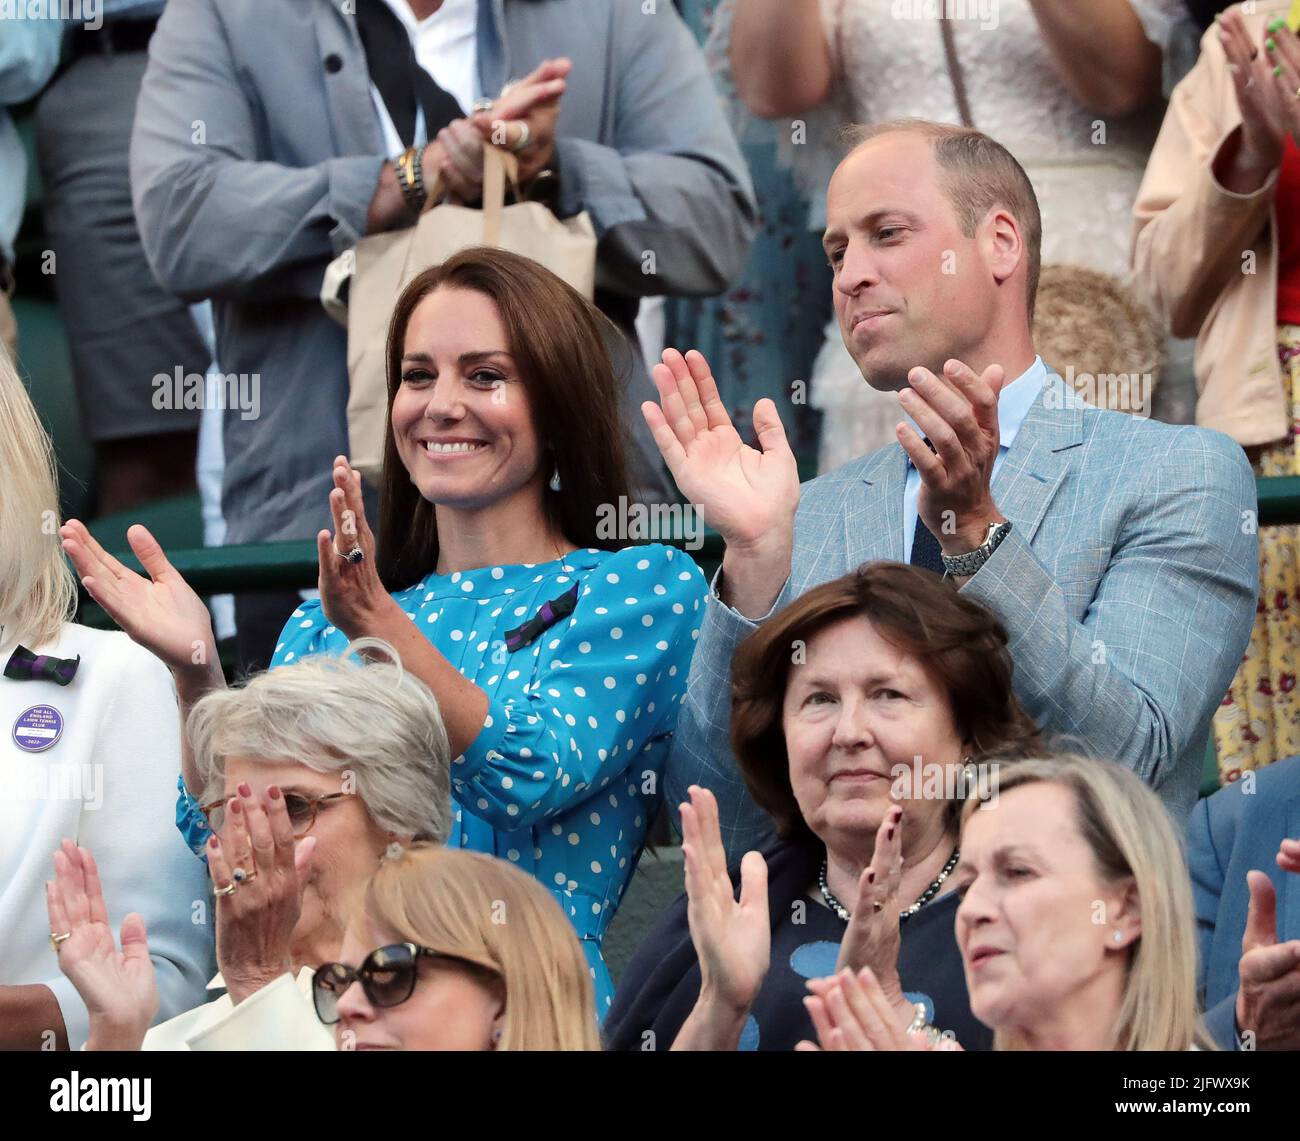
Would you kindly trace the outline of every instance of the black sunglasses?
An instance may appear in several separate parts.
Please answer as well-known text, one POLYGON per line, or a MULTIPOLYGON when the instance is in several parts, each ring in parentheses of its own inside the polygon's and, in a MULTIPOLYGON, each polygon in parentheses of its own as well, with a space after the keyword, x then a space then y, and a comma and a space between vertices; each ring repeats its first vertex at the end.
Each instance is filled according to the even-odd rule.
POLYGON ((412 996, 417 979, 417 963, 420 958, 429 957, 464 965, 479 974, 496 975, 481 964, 408 942, 385 945, 372 951, 358 968, 338 962, 326 963, 315 969, 312 985, 313 1004, 318 1017, 324 1025, 334 1025, 341 1019, 337 1008, 340 997, 355 982, 359 981, 370 1004, 377 1008, 390 1008, 400 1005, 412 996))

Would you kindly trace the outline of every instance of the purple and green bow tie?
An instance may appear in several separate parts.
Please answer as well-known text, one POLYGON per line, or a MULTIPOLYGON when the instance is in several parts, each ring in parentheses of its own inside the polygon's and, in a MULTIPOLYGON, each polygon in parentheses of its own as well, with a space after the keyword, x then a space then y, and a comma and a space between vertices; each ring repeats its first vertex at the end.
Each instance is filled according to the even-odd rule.
POLYGON ((80 654, 74 659, 63 659, 48 655, 38 655, 18 644, 4 669, 4 676, 9 679, 19 681, 46 680, 65 687, 72 681, 80 662, 80 654))

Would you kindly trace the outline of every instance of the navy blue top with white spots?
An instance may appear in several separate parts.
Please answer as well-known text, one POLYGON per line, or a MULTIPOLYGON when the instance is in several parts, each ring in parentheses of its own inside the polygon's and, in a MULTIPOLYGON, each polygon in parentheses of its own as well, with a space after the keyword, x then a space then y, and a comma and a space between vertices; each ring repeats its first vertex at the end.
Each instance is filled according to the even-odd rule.
MULTIPOLYGON (((635 867, 661 794, 662 772, 703 614, 707 583, 692 558, 671 547, 656 544, 609 552, 583 548, 553 562, 492 567, 448 575, 431 575, 392 596, 450 663, 487 693, 490 705, 480 736, 452 763, 453 825, 448 844, 507 858, 551 888, 577 930, 592 969, 601 1017, 612 999, 612 984, 600 952, 601 940, 635 867), (575 610, 528 644, 509 652, 504 634, 534 617, 545 603, 563 595, 576 582, 581 585, 575 610)), ((272 660, 272 668, 316 653, 340 653, 349 639, 329 623, 318 600, 304 603, 290 616, 272 660)), ((207 838, 203 820, 194 802, 182 804, 177 823, 197 852, 207 838)))

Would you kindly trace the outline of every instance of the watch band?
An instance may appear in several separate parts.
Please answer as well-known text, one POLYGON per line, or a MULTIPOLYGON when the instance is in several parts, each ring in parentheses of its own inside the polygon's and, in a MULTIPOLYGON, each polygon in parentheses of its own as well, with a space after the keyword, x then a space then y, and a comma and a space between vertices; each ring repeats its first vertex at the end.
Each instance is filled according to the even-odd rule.
POLYGON ((414 213, 419 214, 424 207, 427 195, 423 177, 422 165, 425 146, 407 148, 394 162, 402 195, 408 206, 414 213))
POLYGON ((946 576, 959 577, 969 577, 974 575, 988 560, 1013 527, 1010 521, 990 524, 984 543, 972 551, 955 556, 941 554, 946 576))

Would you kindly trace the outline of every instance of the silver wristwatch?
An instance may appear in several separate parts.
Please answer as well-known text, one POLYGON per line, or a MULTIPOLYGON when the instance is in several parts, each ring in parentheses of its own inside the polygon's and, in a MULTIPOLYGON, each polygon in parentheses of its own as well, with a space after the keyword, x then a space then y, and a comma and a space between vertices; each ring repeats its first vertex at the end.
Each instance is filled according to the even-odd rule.
POLYGON ((941 555, 947 577, 971 577, 984 565, 1012 529, 1011 521, 990 524, 984 543, 972 551, 955 556, 941 555))

